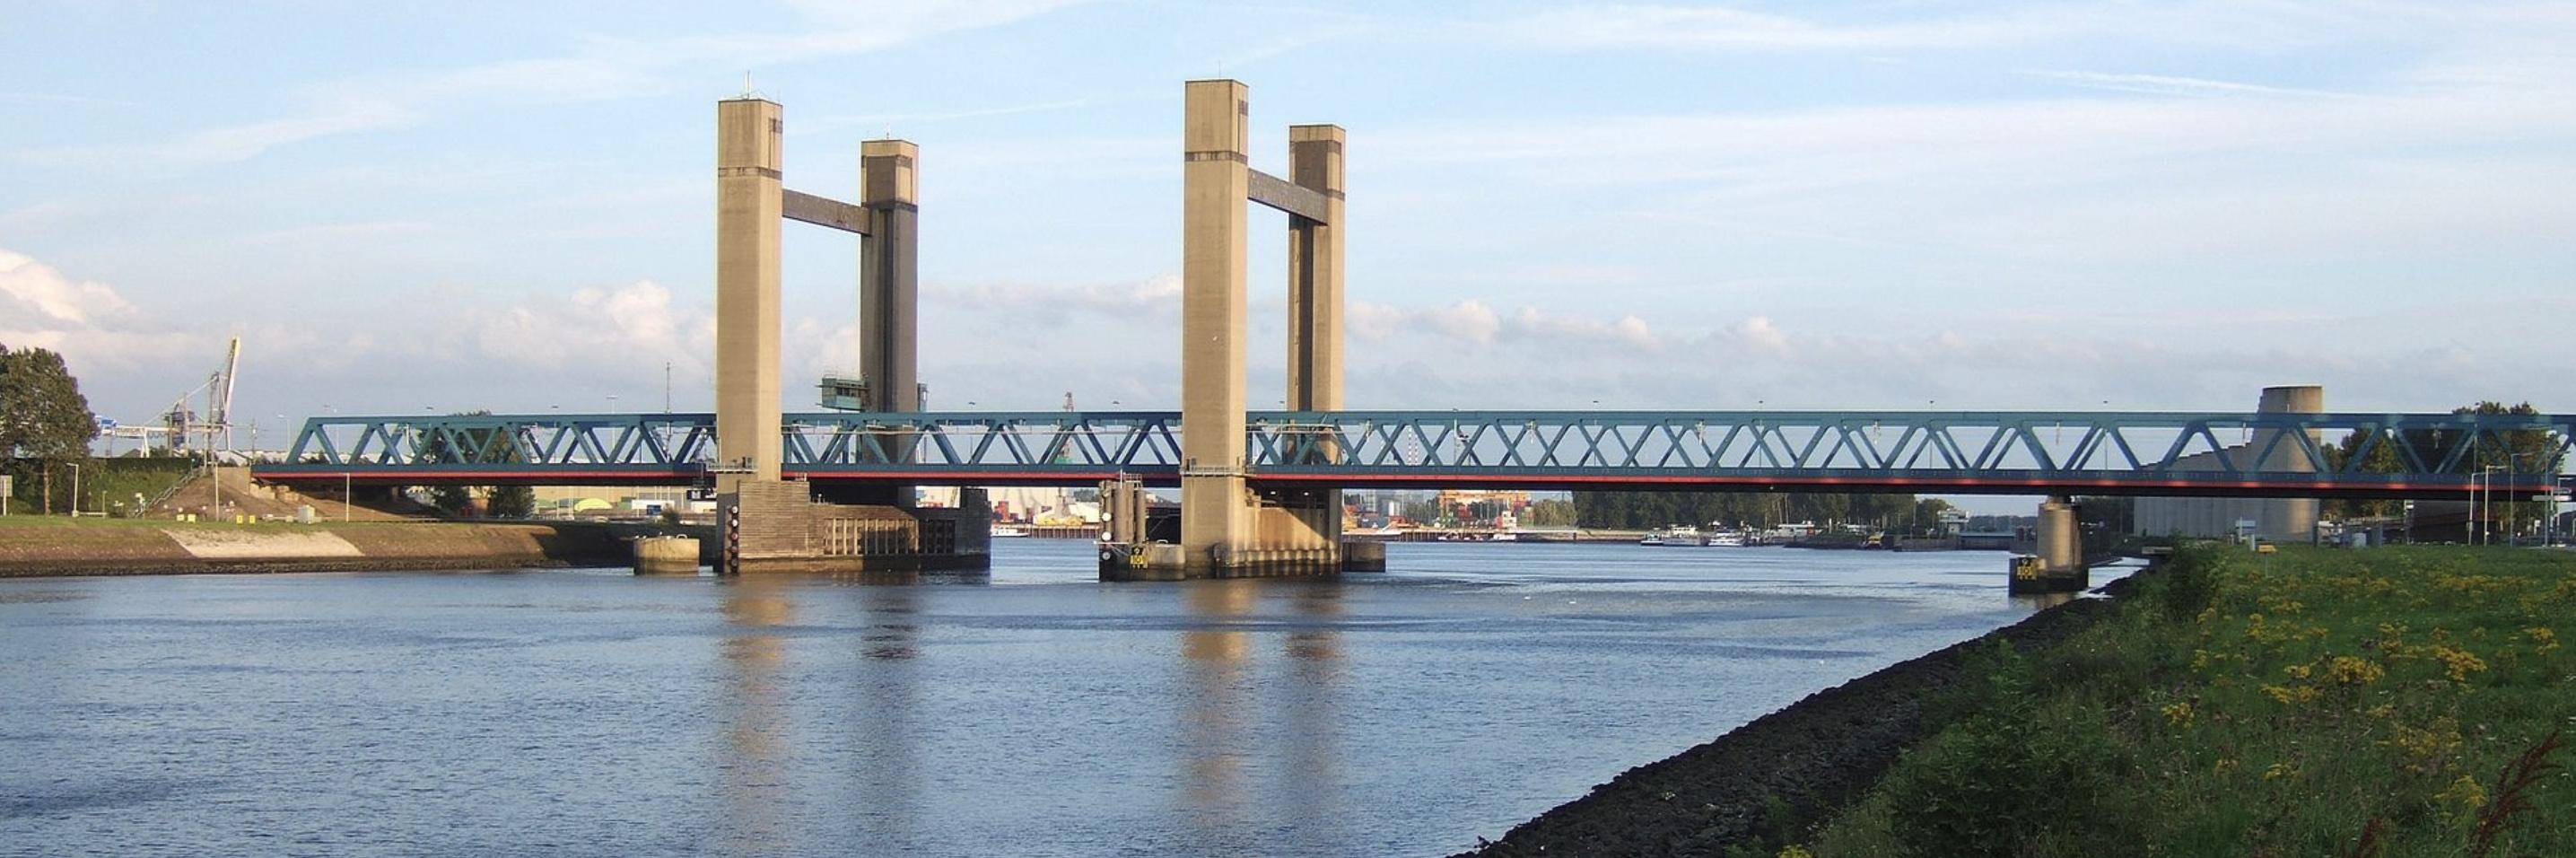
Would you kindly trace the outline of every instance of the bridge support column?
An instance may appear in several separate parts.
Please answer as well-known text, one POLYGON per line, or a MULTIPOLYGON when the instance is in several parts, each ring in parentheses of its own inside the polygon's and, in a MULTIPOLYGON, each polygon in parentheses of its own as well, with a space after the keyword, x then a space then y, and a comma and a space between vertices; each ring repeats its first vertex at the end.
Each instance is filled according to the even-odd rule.
MULTIPOLYGON (((859 306, 860 318, 856 344, 862 377, 868 383, 869 410, 883 412, 916 412, 922 409, 918 372, 917 195, 918 145, 904 140, 873 140, 863 142, 860 161, 865 232, 861 237, 859 306)), ((916 503, 912 486, 876 486, 863 488, 833 488, 826 493, 831 500, 843 503, 880 504, 910 508, 916 503)), ((904 443, 903 439, 888 438, 888 444, 904 443)))
POLYGON ((1247 201, 1249 178, 1247 159, 1248 88, 1233 80, 1206 80, 1186 83, 1183 237, 1183 436, 1181 561, 1189 574, 1212 574, 1229 565, 1247 544, 1254 505, 1244 479, 1247 201))
POLYGON ((915 169, 918 147, 901 140, 868 141, 861 151, 865 206, 785 190, 782 185, 782 110, 772 101, 746 98, 718 102, 718 136, 716 440, 717 497, 723 532, 721 572, 771 571, 862 572, 987 568, 990 516, 981 490, 964 488, 954 509, 914 509, 908 486, 842 493, 819 501, 811 483, 784 479, 781 379, 781 222, 788 218, 863 234, 861 358, 877 411, 918 411, 915 169))
POLYGON ((2050 496, 2039 506, 2035 557, 2015 557, 2008 590, 2014 593, 2067 592, 2089 587, 2089 568, 2086 564, 2077 505, 2068 496, 2050 496))
POLYGON ((1182 500, 1180 541, 1176 552, 1145 552, 1146 563, 1126 577, 1191 577, 1338 571, 1340 561, 1338 491, 1252 491, 1246 481, 1245 359, 1247 207, 1255 199, 1290 213, 1289 396, 1297 409, 1338 410, 1341 402, 1343 244, 1340 225, 1342 130, 1333 126, 1298 126, 1291 131, 1294 183, 1254 172, 1248 165, 1248 88, 1234 80, 1205 80, 1186 83, 1183 182, 1182 500))
MULTIPOLYGON (((2258 519, 2258 535, 2264 539, 2279 542, 2307 543, 2315 541, 2322 506, 2317 498, 2280 498, 2265 501, 2258 519)), ((2269 450, 2257 467, 2269 472, 2314 473, 2314 464, 2301 445, 2302 439, 2280 430, 2270 430, 2253 439, 2256 450, 2269 450)), ((2262 390, 2257 411, 2263 413, 2321 413, 2325 411, 2323 387, 2317 385, 2268 386, 2262 390)), ((2309 432, 2304 440, 2310 447, 2320 443, 2314 432, 2309 432)))
MULTIPOLYGON (((1336 125, 1294 125, 1289 128, 1290 178, 1295 185, 1315 192, 1322 199, 1322 219, 1290 213, 1288 232, 1288 312, 1286 406, 1295 411, 1339 411, 1343 406, 1344 301, 1343 156, 1346 132, 1336 125)), ((1270 491, 1261 493, 1260 530, 1264 545, 1302 553, 1324 552, 1327 563, 1338 564, 1341 557, 1342 499, 1339 489, 1270 491)), ((1328 461, 1340 458, 1341 451, 1326 443, 1312 453, 1328 461)))
POLYGON ((716 281, 717 305, 715 382, 719 492, 733 492, 743 480, 778 480, 782 460, 780 361, 781 323, 782 115, 780 104, 760 99, 743 98, 718 102, 717 225, 716 281))

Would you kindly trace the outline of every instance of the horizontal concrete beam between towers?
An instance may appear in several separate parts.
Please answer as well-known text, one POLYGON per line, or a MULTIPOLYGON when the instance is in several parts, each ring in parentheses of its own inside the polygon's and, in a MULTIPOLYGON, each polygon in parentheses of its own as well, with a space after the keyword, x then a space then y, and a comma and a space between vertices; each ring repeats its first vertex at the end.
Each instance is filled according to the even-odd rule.
POLYGON ((1268 206, 1276 210, 1320 223, 1329 223, 1329 201, 1324 193, 1292 183, 1257 170, 1247 169, 1248 179, 1247 197, 1252 201, 1268 206))
POLYGON ((861 235, 867 235, 865 211, 862 207, 789 189, 782 189, 782 216, 789 219, 861 235))

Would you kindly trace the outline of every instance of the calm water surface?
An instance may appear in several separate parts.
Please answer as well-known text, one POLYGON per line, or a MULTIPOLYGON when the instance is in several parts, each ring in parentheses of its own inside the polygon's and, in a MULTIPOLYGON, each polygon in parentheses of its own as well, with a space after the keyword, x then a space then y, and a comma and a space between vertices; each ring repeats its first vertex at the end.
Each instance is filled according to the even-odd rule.
POLYGON ((1997 627, 2030 611, 2003 595, 2003 554, 1511 545, 1391 545, 1390 573, 1337 580, 1096 584, 1086 542, 1006 540, 990 575, 893 585, 796 579, 638 578, 617 570, 0 580, 0 854, 1436 855, 1473 845, 1628 768, 1689 747, 1816 690, 1997 627))

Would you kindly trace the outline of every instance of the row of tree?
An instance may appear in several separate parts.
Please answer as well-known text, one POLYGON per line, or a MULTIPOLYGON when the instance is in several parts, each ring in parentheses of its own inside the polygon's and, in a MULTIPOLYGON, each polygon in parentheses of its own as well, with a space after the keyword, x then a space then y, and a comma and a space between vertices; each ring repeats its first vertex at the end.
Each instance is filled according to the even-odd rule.
POLYGON ((1810 522, 1823 526, 1861 524, 1901 533, 1927 533, 1939 528, 1939 515, 1953 506, 1937 498, 1918 499, 1910 494, 1826 493, 1786 492, 1764 493, 1724 493, 1607 491, 1573 493, 1573 516, 1585 527, 1644 529, 1676 524, 1705 525, 1711 523, 1757 529, 1798 522, 1810 522))
MULTIPOLYGON (((2322 450, 2331 466, 2339 470, 2349 466, 2363 473, 2390 474, 2415 470, 2409 459, 2427 468, 2439 467, 2444 450, 2459 443, 2458 437, 2444 438, 2436 431, 2411 431, 2378 435, 2354 432, 2322 450)), ((2454 471, 2477 474, 2492 466, 2516 473, 2557 473, 2564 463, 2557 461, 2560 443, 2544 430, 2508 430, 2479 438, 2454 471)), ((2403 515, 2405 501, 2389 499, 2335 499, 2325 502, 2323 512, 2330 519, 2391 518, 2403 515)), ((2505 499, 2492 505, 2494 519, 2506 532, 2519 532, 2534 526, 2552 510, 2549 503, 2524 499, 2505 499)), ((2483 401, 2454 409, 2454 413, 2472 415, 2537 415, 2539 409, 2527 402, 2509 406, 2496 401, 2483 401)))

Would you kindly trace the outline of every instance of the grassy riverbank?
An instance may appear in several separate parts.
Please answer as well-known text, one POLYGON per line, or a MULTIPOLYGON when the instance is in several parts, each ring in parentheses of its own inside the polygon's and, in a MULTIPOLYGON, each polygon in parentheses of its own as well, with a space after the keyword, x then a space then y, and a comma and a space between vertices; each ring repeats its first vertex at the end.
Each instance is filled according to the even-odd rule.
POLYGON ((1932 729, 1863 800, 1783 855, 1854 856, 2086 855, 2479 856, 2576 855, 2576 754, 2552 743, 2576 739, 2576 651, 2561 644, 2576 633, 2576 555, 2520 549, 2285 550, 2276 556, 2208 546, 2186 550, 2115 611, 2058 645, 2032 655, 1998 647, 1974 660, 1962 681, 1929 706, 1932 729))

